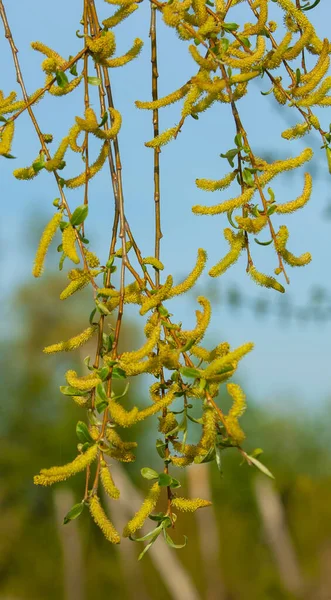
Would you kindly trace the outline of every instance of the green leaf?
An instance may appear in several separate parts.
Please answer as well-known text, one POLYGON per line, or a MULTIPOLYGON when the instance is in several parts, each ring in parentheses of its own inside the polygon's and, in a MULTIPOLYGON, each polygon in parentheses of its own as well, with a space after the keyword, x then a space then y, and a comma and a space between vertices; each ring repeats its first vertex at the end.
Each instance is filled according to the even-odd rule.
POLYGON ((147 467, 145 467, 141 469, 141 475, 146 479, 151 480, 158 479, 159 475, 154 469, 147 467))
POLYGON ((191 115, 190 115, 193 119, 198 120, 199 120, 199 116, 195 113, 191 113, 191 115))
POLYGON ((75 226, 79 225, 84 222, 88 214, 88 206, 86 205, 81 205, 76 208, 71 216, 70 220, 71 226, 75 226))
POLYGON ((152 521, 160 522, 164 520, 165 516, 165 514, 161 512, 158 513, 149 515, 149 519, 154 520, 152 521))
POLYGON ((76 433, 78 438, 81 443, 86 443, 86 442, 90 443, 94 443, 94 441, 90 434, 87 426, 83 421, 79 421, 76 426, 76 433))
POLYGON ((119 367, 114 367, 112 371, 112 379, 126 379, 126 372, 122 369, 119 367))
POLYGON ((238 148, 236 148, 228 150, 226 154, 220 154, 221 157, 227 159, 229 163, 232 168, 234 167, 234 160, 233 160, 238 153, 239 152, 238 148))
POLYGON ((4 157, 4 158, 11 159, 15 159, 17 158, 13 155, 8 153, 5 153, 0 155, 4 157))
POLYGON ((180 350, 182 352, 186 352, 188 351, 195 345, 196 341, 197 340, 191 339, 193 340, 189 340, 180 350))
POLYGON ((155 540, 160 533, 161 533, 162 529, 162 525, 160 525, 145 535, 141 537, 138 538, 131 535, 129 537, 130 540, 138 542, 145 541, 151 538, 155 538, 155 540))
POLYGON ((303 7, 301 7, 301 10, 306 11, 310 10, 314 8, 319 4, 320 0, 315 0, 315 1, 311 6, 310 3, 307 4, 303 7))
POLYGON ((176 549, 180 549, 186 546, 188 537, 184 535, 184 540, 185 540, 183 544, 175 544, 172 539, 166 531, 164 528, 163 532, 166 543, 171 547, 176 549))
POLYGON ((196 378, 201 376, 201 374, 198 369, 189 367, 184 367, 180 368, 180 373, 185 377, 192 378, 196 378))
POLYGON ((236 23, 223 23, 222 27, 226 30, 229 31, 234 31, 238 29, 239 27, 240 26, 236 23))
POLYGON ((93 318, 94 318, 96 312, 96 308, 94 308, 90 314, 89 318, 89 322, 92 326, 93 322, 93 318))
POLYGON ((163 459, 165 458, 165 451, 166 445, 162 439, 157 439, 156 442, 156 449, 160 457, 163 459))
POLYGON ((99 402, 100 401, 107 402, 108 404, 108 400, 106 392, 102 383, 99 383, 96 387, 96 396, 99 402))
POLYGON ((87 79, 89 84, 92 85, 97 86, 101 85, 102 82, 100 78, 98 77, 93 76, 89 76, 87 79))
POLYGON ((169 475, 165 473, 160 473, 158 476, 158 482, 160 487, 167 487, 171 485, 172 481, 172 477, 169 475))
POLYGON ((300 83, 301 79, 301 72, 299 68, 297 68, 296 71, 296 81, 297 85, 300 83))
POLYGON ((65 72, 59 70, 57 71, 56 72, 56 79, 57 83, 60 88, 64 88, 68 83, 68 78, 65 72))
POLYGON ((170 487, 175 489, 181 487, 181 483, 176 479, 172 477, 171 480, 170 487))
POLYGON ((242 147, 242 135, 239 133, 237 133, 234 139, 234 141, 237 147, 240 148, 242 147))
POLYGON ((75 504, 65 516, 63 521, 63 525, 65 525, 71 521, 72 520, 76 519, 81 514, 83 510, 85 505, 84 502, 80 502, 82 503, 75 504))
POLYGON ((128 389, 129 389, 130 385, 128 382, 125 387, 123 392, 120 394, 112 395, 113 400, 117 400, 124 397, 127 393, 128 389))
POLYGON ((105 366, 97 370, 97 373, 102 381, 104 381, 106 380, 108 375, 109 375, 109 367, 107 366, 105 366))
POLYGON ((273 479, 275 479, 274 476, 267 467, 258 460, 252 456, 246 454, 248 462, 250 462, 254 464, 259 470, 269 477, 273 479))
POLYGON ((103 113, 102 118, 99 124, 98 125, 99 128, 103 126, 106 123, 108 119, 108 113, 106 112, 104 112, 104 115, 103 113))
POLYGON ((203 456, 199 456, 195 457, 194 461, 196 464, 200 464, 210 462, 214 460, 216 452, 215 451, 215 447, 213 447, 208 450, 208 452, 203 456))
POLYGON ((169 316, 169 312, 168 311, 164 306, 160 305, 158 308, 158 311, 161 316, 167 317, 169 316))
POLYGON ((7 119, 4 117, 0 115, 0 122, 7 123, 8 119, 7 119))
MULTIPOLYGON (((77 69, 77 64, 75 63, 69 70, 69 71, 72 75, 76 77, 78 76, 77 69)), ((70 55, 68 60, 70 61, 73 57, 74 56, 70 55)))
POLYGON ((103 412, 109 405, 108 401, 102 401, 100 402, 96 402, 96 407, 97 411, 99 414, 103 412))
POLYGON ((270 245, 273 241, 272 238, 270 241, 264 242, 259 241, 257 238, 254 238, 254 240, 257 244, 262 246, 266 246, 270 245))
POLYGON ((97 300, 95 300, 95 302, 97 309, 100 313, 101 314, 105 316, 108 316, 111 312, 104 303, 101 302, 97 300))
POLYGON ((263 453, 263 449, 259 448, 255 448, 257 449, 254 449, 250 456, 256 458, 262 454, 263 453))
POLYGON ((64 262, 66 258, 66 255, 63 253, 60 259, 59 264, 59 270, 62 271, 64 262))
POLYGON ((80 390, 71 386, 60 386, 60 389, 61 393, 67 396, 75 396, 75 395, 79 396, 83 396, 87 394, 87 392, 85 391, 80 390))
POLYGON ((242 174, 243 182, 244 180, 245 184, 251 187, 255 186, 254 185, 254 178, 249 168, 244 168, 242 174))
POLYGON ((84 34, 80 34, 79 32, 79 28, 77 31, 76 29, 76 35, 77 37, 82 39, 83 37, 84 39, 84 34))

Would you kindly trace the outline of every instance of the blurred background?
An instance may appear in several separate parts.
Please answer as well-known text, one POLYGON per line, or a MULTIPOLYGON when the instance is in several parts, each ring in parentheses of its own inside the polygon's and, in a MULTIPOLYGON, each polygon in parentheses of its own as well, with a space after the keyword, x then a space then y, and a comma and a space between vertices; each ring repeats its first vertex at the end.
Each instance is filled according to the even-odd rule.
MULTIPOLYGON (((81 332, 94 305, 88 289, 62 304, 58 298, 66 276, 57 272, 56 241, 47 261, 47 272, 40 281, 32 281, 31 268, 40 233, 52 213, 57 190, 50 176, 43 172, 32 182, 19 182, 12 177, 13 168, 30 164, 40 149, 27 115, 20 117, 13 150, 16 161, 0 161, 2 212, 0 229, 1 307, 1 342, 0 497, 0 600, 91 600, 100 596, 129 600, 216 600, 331 599, 331 499, 330 410, 331 406, 330 347, 331 294, 329 266, 331 216, 330 177, 319 138, 312 136, 290 144, 281 139, 280 132, 299 120, 289 107, 280 113, 273 97, 260 95, 268 87, 264 80, 254 83, 256 94, 240 101, 242 117, 257 155, 275 158, 298 154, 307 143, 316 153, 309 167, 315 179, 313 196, 306 209, 288 218, 292 253, 312 252, 313 264, 290 273, 291 283, 285 295, 258 289, 246 275, 244 258, 219 280, 211 282, 204 276, 188 298, 174 300, 169 308, 187 329, 195 323, 196 298, 201 292, 212 300, 213 318, 206 342, 212 346, 226 339, 233 346, 252 340, 257 347, 243 362, 236 380, 247 392, 248 408, 242 422, 247 438, 245 449, 263 448, 262 460, 275 475, 275 483, 243 464, 235 451, 224 455, 222 476, 213 466, 201 465, 173 473, 182 483, 184 493, 212 499, 214 507, 180 519, 172 538, 179 544, 188 533, 188 544, 183 550, 171 551, 159 540, 141 562, 136 562, 143 545, 124 540, 119 548, 110 546, 86 514, 64 527, 63 518, 73 504, 81 500, 83 476, 49 490, 36 488, 31 481, 40 468, 71 461, 76 452, 75 425, 84 413, 58 391, 67 368, 77 368, 94 347, 63 357, 46 357, 42 347, 81 332)), ((198 245, 208 250, 210 267, 226 252, 222 231, 228 224, 224 217, 201 219, 191 214, 191 205, 215 200, 194 187, 195 177, 220 178, 228 169, 220 154, 233 146, 234 133, 230 115, 215 106, 197 121, 187 122, 176 142, 164 149, 161 155, 161 190, 163 218, 162 260, 177 282, 193 267, 198 245), (206 144, 205 130, 213 133, 206 144)), ((128 220, 145 256, 153 253, 152 153, 142 143, 152 137, 151 115, 134 109, 134 100, 151 98, 148 41, 139 60, 113 74, 115 104, 122 111, 123 123, 120 139, 128 220)), ((40 0, 35 1, 32 15, 30 3, 19 0, 6 6, 29 93, 44 84, 40 68, 41 56, 29 49, 30 41, 40 39, 66 57, 79 51, 81 40, 75 36, 81 16, 81 3, 58 2, 51 15, 40 0)), ((107 508, 118 528, 133 515, 147 491, 139 472, 144 465, 160 470, 162 463, 155 451, 157 419, 135 428, 139 445, 136 464, 112 467, 124 500, 107 508)), ((184 44, 160 23, 159 52, 160 96, 175 90, 192 75, 195 69, 184 44)), ((87 230, 91 248, 104 261, 107 254, 113 211, 107 172, 91 182, 91 201, 87 230)), ((54 133, 54 148, 74 121, 81 97, 79 89, 67 98, 47 98, 35 108, 43 130, 54 133)), ((117 32, 118 55, 127 50, 135 36, 148 40, 149 5, 145 2, 117 32)), ((303 170, 297 174, 282 178, 274 184, 277 200, 285 202, 302 192, 303 170)), ((122 338, 123 348, 137 348, 143 338, 143 324, 130 307, 122 338)), ((0 88, 7 94, 17 87, 7 43, 0 39, 0 54, 4 56, 0 88)), ((328 36, 331 7, 324 0, 309 14, 321 37, 328 36)), ((276 265, 272 249, 256 246, 252 251, 258 268, 270 274, 276 265)), ((130 395, 135 404, 145 403, 148 381, 131 382, 130 395)), ((161 111, 161 127, 165 129, 178 122, 179 106, 161 111)), ((71 207, 83 203, 80 189, 67 196, 71 207)), ((75 175, 82 166, 74 159, 63 176, 75 175)), ((326 130, 331 120, 329 110, 317 112, 326 130)), ((238 21, 250 20, 244 6, 237 9, 238 21)), ((109 6, 99 1, 101 19, 110 15, 109 6)), ((269 18, 279 18, 275 4, 269 18)), ((221 394, 220 406, 228 406, 221 394)))

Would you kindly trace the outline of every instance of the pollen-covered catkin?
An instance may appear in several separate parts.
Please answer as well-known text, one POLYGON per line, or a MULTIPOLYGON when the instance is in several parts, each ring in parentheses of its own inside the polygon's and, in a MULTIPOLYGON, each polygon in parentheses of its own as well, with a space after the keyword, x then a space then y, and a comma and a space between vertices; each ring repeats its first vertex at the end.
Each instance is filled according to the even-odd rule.
POLYGON ((98 325, 93 325, 84 330, 81 334, 75 336, 64 342, 59 342, 55 344, 44 347, 43 353, 50 354, 55 353, 63 351, 71 351, 76 349, 80 347, 92 338, 92 337, 98 329, 98 325))
POLYGON ((224 231, 224 237, 228 242, 230 246, 230 250, 215 266, 210 269, 209 274, 212 277, 217 277, 221 275, 232 265, 237 261, 245 245, 245 238, 243 232, 238 232, 236 235, 231 229, 227 228, 224 231))
POLYGON ((311 196, 312 190, 312 176, 306 172, 305 177, 304 188, 302 193, 299 197, 292 201, 283 204, 277 205, 275 212, 281 214, 290 213, 302 208, 309 200, 311 196))
POLYGON ((103 533, 107 540, 114 544, 120 544, 120 536, 113 525, 108 518, 101 505, 99 500, 97 496, 92 496, 89 500, 89 507, 91 515, 96 523, 103 533))
POLYGON ((62 245, 64 254, 71 260, 77 265, 80 261, 75 245, 77 240, 76 236, 76 232, 73 226, 69 223, 65 228, 62 233, 62 245))
POLYGON ((206 251, 199 247, 198 254, 196 264, 192 271, 185 280, 181 283, 177 285, 172 287, 167 296, 169 298, 182 294, 186 292, 193 287, 199 277, 202 273, 206 263, 207 259, 207 255, 206 251))
POLYGON ((285 290, 284 288, 274 277, 266 275, 257 271, 252 265, 249 269, 249 273, 253 280, 259 285, 264 286, 262 287, 272 288, 284 294, 285 290))
POLYGON ((14 121, 9 121, 5 126, 3 130, 0 134, 0 155, 5 155, 10 153, 14 134, 14 130, 15 126, 14 121))
POLYGON ((233 404, 228 414, 225 418, 226 427, 228 432, 233 440, 238 444, 242 443, 245 437, 245 435, 238 423, 238 419, 243 413, 246 407, 245 395, 239 385, 231 383, 232 384, 227 384, 227 391, 231 396, 233 400, 233 404))
POLYGON ((158 482, 154 483, 142 505, 135 515, 128 523, 125 527, 123 533, 123 537, 128 537, 133 534, 140 529, 148 517, 154 509, 157 503, 160 493, 160 488, 158 482))
POLYGON ((40 474, 34 477, 34 483, 37 485, 42 485, 46 486, 58 482, 63 481, 72 476, 82 471, 96 459, 98 450, 98 446, 95 444, 87 449, 85 453, 78 455, 73 461, 62 466, 58 466, 47 469, 41 469, 40 474))
POLYGON ((105 461, 101 461, 100 466, 100 476, 102 484, 106 492, 111 498, 116 499, 120 498, 120 492, 115 485, 107 463, 105 461))
POLYGON ((36 254, 35 261, 33 269, 33 273, 34 277, 39 277, 42 273, 44 265, 45 258, 49 247, 62 219, 62 211, 55 213, 50 221, 44 230, 42 234, 36 254))
POLYGON ((195 512, 197 509, 209 506, 212 504, 210 501, 201 499, 200 498, 188 499, 180 497, 171 499, 171 505, 173 508, 183 512, 195 512))

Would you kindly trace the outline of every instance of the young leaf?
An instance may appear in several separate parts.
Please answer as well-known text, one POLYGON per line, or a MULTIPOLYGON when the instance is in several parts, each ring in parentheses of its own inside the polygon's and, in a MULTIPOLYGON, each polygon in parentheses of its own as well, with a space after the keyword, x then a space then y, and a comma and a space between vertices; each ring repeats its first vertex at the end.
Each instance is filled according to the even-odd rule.
POLYGON ((149 480, 151 480, 158 479, 159 475, 155 470, 148 467, 145 467, 141 469, 141 475, 145 478, 149 480))
POLYGON ((84 422, 80 421, 79 421, 76 426, 76 433, 78 438, 81 443, 86 443, 86 442, 90 443, 92 442, 93 443, 94 441, 90 434, 87 426, 84 422))
POLYGON ((180 369, 180 373, 185 377, 191 378, 195 378, 200 376, 200 374, 199 370, 194 368, 188 367, 183 367, 180 369))
POLYGON ((165 473, 160 473, 158 476, 158 483, 160 487, 166 487, 171 486, 172 481, 172 477, 169 475, 165 473))
POLYGON ((68 83, 68 78, 64 71, 58 70, 56 73, 56 79, 57 83, 60 88, 64 88, 68 83))
POLYGON ((81 514, 83 510, 85 505, 84 502, 80 502, 82 503, 75 504, 66 515, 64 518, 63 523, 64 525, 77 518, 81 514))
POLYGON ((246 454, 248 462, 250 462, 254 464, 259 470, 269 477, 273 479, 275 479, 273 474, 271 473, 267 467, 258 460, 252 456, 246 454))
POLYGON ((76 226, 79 225, 84 222, 88 214, 88 206, 86 205, 81 205, 76 208, 71 216, 70 222, 72 226, 76 226))
POLYGON ((88 83, 91 85, 98 86, 102 83, 100 78, 94 76, 90 76, 86 79, 88 79, 88 83))
POLYGON ((184 535, 184 540, 185 540, 183 544, 175 544, 172 539, 168 534, 164 528, 163 532, 166 543, 171 547, 176 549, 180 549, 186 546, 188 537, 184 535))

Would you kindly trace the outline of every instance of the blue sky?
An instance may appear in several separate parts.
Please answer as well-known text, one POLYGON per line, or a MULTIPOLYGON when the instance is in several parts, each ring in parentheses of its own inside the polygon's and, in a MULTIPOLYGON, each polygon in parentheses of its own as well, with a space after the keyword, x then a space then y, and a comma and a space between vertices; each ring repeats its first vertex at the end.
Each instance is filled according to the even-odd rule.
MULTIPOLYGON (((216 263, 227 251, 222 232, 228 224, 226 217, 199 217, 192 214, 191 206, 198 203, 211 204, 231 196, 209 195, 195 187, 196 177, 219 178, 227 172, 227 163, 218 155, 233 146, 234 128, 229 107, 217 104, 198 120, 188 119, 176 141, 161 152, 162 254, 166 274, 172 273, 177 282, 194 266, 197 247, 206 248, 209 258, 208 267, 216 263)), ((250 340, 255 342, 255 351, 242 362, 239 373, 248 392, 259 402, 274 406, 289 401, 308 407, 330 397, 331 390, 329 342, 331 323, 280 323, 275 316, 258 318, 247 309, 235 314, 223 304, 215 304, 209 341, 227 340, 234 346, 250 340)), ((331 292, 329 268, 331 220, 325 219, 325 212, 331 201, 330 178, 319 138, 313 134, 301 141, 289 143, 280 137, 280 132, 299 120, 293 109, 287 107, 281 115, 272 96, 262 96, 259 92, 269 90, 268 80, 253 83, 251 92, 238 106, 252 146, 258 155, 272 151, 277 158, 294 156, 309 144, 315 153, 311 166, 316 174, 312 199, 304 211, 273 220, 276 226, 285 223, 290 229, 289 249, 296 255, 309 250, 313 256, 313 263, 303 269, 288 269, 291 281, 286 294, 291 301, 303 307, 313 286, 322 285, 331 292)), ((152 171, 153 153, 143 143, 153 137, 150 112, 135 109, 134 100, 150 100, 149 5, 145 0, 130 18, 116 29, 118 56, 126 51, 136 36, 146 40, 142 55, 123 69, 113 71, 112 78, 115 106, 122 112, 123 124, 120 134, 126 214, 144 256, 153 254, 154 207, 153 202, 152 171)), ((17 160, 0 162, 2 209, 0 233, 4 334, 9 336, 10 310, 8 299, 15 287, 28 280, 32 281, 31 268, 33 257, 31 242, 35 245, 41 228, 53 212, 52 200, 59 195, 52 178, 44 171, 32 182, 18 182, 11 174, 12 168, 29 165, 39 152, 38 142, 27 115, 23 114, 18 123, 13 152, 17 160)), ((66 57, 79 51, 82 42, 74 33, 80 28, 81 2, 58 2, 45 9, 45 2, 34 0, 32 12, 30 3, 19 0, 5 3, 13 34, 19 49, 19 58, 29 94, 44 83, 40 66, 42 56, 28 46, 33 39, 43 41, 66 57)), ((197 71, 185 44, 176 38, 174 31, 164 26, 159 20, 159 95, 165 95, 183 84, 197 71)), ((87 229, 92 248, 104 259, 107 253, 113 214, 113 204, 106 170, 91 183, 90 212, 87 229)), ((65 98, 47 98, 36 107, 36 114, 43 130, 54 134, 54 147, 67 132, 77 114, 77 101, 81 103, 80 116, 83 112, 83 94, 80 90, 65 98)), ((245 274, 246 262, 244 257, 218 281, 220 292, 234 283, 248 296, 266 298, 274 303, 286 301, 283 297, 275 298, 276 291, 259 289, 245 274)), ((280 202, 289 201, 301 193, 304 168, 291 177, 279 177, 273 188, 280 202)), ((3 58, 0 87, 6 94, 14 89, 19 92, 6 39, 0 39, 0 54, 3 58)), ((195 295, 188 299, 173 300, 168 309, 188 328, 194 324, 195 295)), ((324 0, 309 14, 321 38, 328 35, 331 12, 330 4, 324 0)), ((254 259, 259 270, 271 273, 277 264, 272 248, 253 245, 254 259)), ((181 109, 179 103, 160 112, 161 131, 176 124, 181 109)), ((80 160, 75 156, 63 176, 73 176, 81 170, 80 160)), ((84 200, 80 189, 68 194, 69 205, 73 208, 84 200)), ((317 111, 326 130, 331 120, 331 110, 317 111)), ((98 0, 101 19, 110 15, 112 7, 98 0)), ((200 294, 208 284, 207 274, 198 285, 200 294)), ((277 8, 272 4, 270 18, 276 15, 277 8)), ((244 8, 238 7, 231 20, 244 8)))

